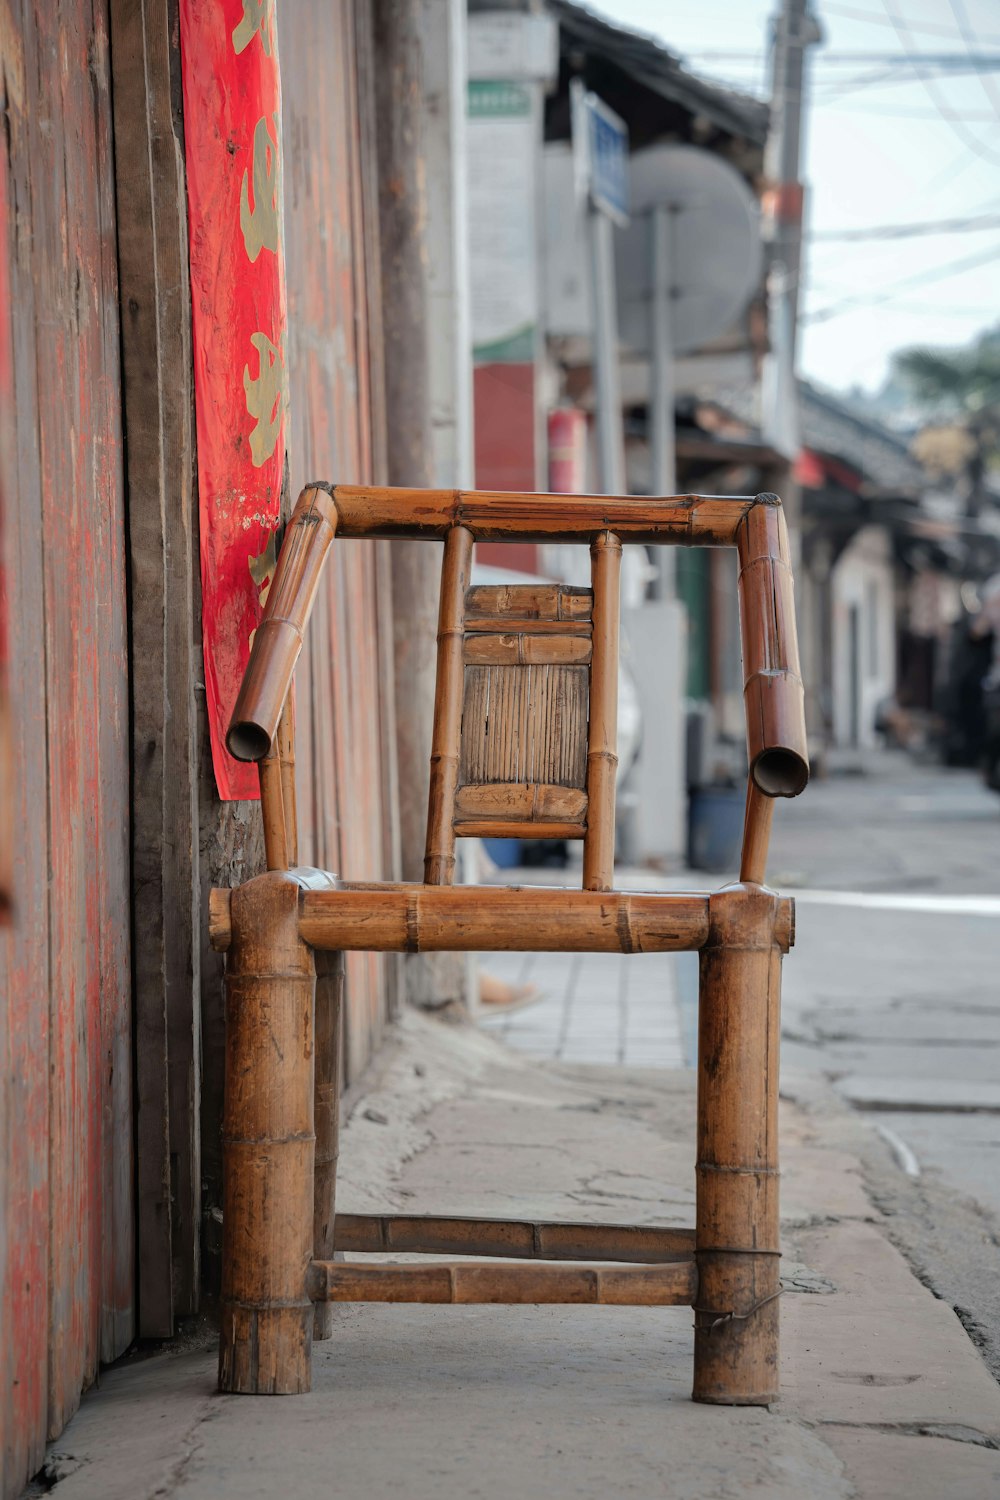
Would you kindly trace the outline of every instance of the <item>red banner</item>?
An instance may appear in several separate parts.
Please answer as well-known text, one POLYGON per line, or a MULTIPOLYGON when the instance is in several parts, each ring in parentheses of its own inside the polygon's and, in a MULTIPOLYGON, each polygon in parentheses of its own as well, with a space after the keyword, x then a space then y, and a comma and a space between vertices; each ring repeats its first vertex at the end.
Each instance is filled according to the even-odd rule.
POLYGON ((214 768, 219 794, 224 800, 258 796, 256 768, 233 760, 225 749, 225 734, 273 568, 284 469, 286 392, 285 345, 286 312, 281 207, 280 85, 274 0, 181 0, 180 10, 197 432, 204 671, 214 768))

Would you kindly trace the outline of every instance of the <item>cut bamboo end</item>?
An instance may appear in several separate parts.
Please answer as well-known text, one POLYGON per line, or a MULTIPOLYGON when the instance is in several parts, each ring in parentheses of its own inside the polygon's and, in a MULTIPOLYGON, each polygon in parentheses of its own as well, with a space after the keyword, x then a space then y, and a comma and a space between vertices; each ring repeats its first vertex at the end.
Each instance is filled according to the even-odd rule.
POLYGON ((795 797, 805 789, 809 776, 803 688, 801 683, 788 534, 779 497, 765 493, 741 519, 735 536, 740 564, 738 586, 744 667, 744 694, 749 762, 754 783, 766 797, 795 797))
POLYGON ((696 1296, 697 1276, 693 1256, 684 1260, 652 1266, 541 1266, 530 1262, 488 1266, 475 1262, 456 1262, 432 1265, 358 1265, 344 1262, 314 1261, 309 1274, 309 1290, 315 1301, 525 1305, 552 1304, 579 1304, 629 1306, 691 1306, 696 1296))
POLYGON ((320 487, 307 487, 300 496, 286 530, 262 622, 258 628, 227 733, 227 748, 233 757, 246 761, 261 760, 271 748, 288 693, 327 553, 337 531, 337 511, 330 494, 320 487))

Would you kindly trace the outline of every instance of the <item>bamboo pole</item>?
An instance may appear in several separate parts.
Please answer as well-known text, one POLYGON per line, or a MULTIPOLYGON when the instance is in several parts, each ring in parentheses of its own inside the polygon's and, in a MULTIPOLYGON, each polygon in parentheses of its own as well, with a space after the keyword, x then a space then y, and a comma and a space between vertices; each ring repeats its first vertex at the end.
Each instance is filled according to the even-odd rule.
POLYGON ((635 952, 690 951, 701 947, 708 934, 709 897, 703 895, 612 893, 531 888, 384 886, 345 887, 336 891, 304 891, 301 898, 300 935, 315 948, 372 951, 546 951, 635 952))
POLYGON ((523 540, 590 543, 596 534, 610 530, 629 542, 705 546, 733 545, 741 518, 758 503, 756 497, 724 497, 689 495, 661 497, 606 496, 396 488, 338 485, 331 489, 338 513, 337 533, 344 538, 373 536, 391 538, 442 539, 454 525, 466 526, 477 540, 523 540))
POLYGON ((310 1290, 316 1300, 347 1302, 404 1302, 470 1304, 590 1304, 644 1306, 691 1305, 696 1292, 697 1280, 693 1258, 651 1266, 544 1266, 531 1263, 491 1264, 459 1262, 431 1265, 361 1265, 352 1263, 314 1262, 310 1274, 310 1290))
POLYGON ((766 883, 766 869, 775 802, 761 791, 751 776, 748 780, 740 872, 740 881, 744 883, 762 884, 766 883))
POLYGON ((497 1257, 512 1256, 543 1260, 602 1260, 650 1264, 689 1258, 695 1249, 695 1230, 687 1228, 471 1218, 446 1216, 342 1214, 337 1218, 336 1243, 338 1251, 353 1253, 447 1254, 458 1252, 467 1255, 497 1257))
MULTIPOLYGON (((694 951, 704 946, 709 934, 709 896, 701 893, 592 893, 575 890, 478 887, 429 888, 419 885, 346 883, 337 891, 330 875, 300 870, 293 872, 301 890, 301 935, 317 949, 336 950, 349 947, 362 951, 405 951, 407 946, 461 951, 468 940, 472 949, 539 951, 621 952, 694 951)), ((232 891, 217 887, 209 893, 209 938, 215 951, 226 952, 232 940, 232 891)), ((794 940, 794 902, 788 897, 777 897, 774 938, 783 953, 788 952, 794 940)))
POLYGON ((226 1393, 292 1393, 310 1390, 313 1315, 307 1279, 313 1246, 314 1169, 313 958, 297 931, 299 884, 285 875, 268 873, 243 885, 232 895, 232 938, 226 974, 226 1055, 223 1130, 223 1243, 219 1388, 226 1393))
POLYGON ((583 889, 590 891, 610 890, 613 885, 615 818, 615 782, 617 767, 618 648, 620 604, 621 541, 610 530, 599 535, 591 546, 593 590, 593 627, 587 760, 587 784, 588 812, 583 865, 583 889))
MULTIPOLYGON (((315 1056, 314 1112, 316 1138, 314 1180, 313 1255, 316 1260, 333 1259, 335 1253, 336 1225, 336 1182, 339 1152, 339 1132, 344 956, 341 952, 325 953, 316 953, 315 1056)), ((314 1311, 313 1337, 316 1341, 331 1338, 333 1331, 333 1310, 329 1305, 317 1304, 314 1311)))
POLYGON ((464 600, 470 581, 473 546, 472 533, 462 526, 455 526, 446 536, 442 569, 437 640, 437 662, 424 867, 425 882, 435 885, 451 885, 455 867, 455 839, 454 818, 459 766, 463 694, 464 600))
POLYGON ((277 738, 272 743, 265 756, 258 763, 258 773, 266 863, 268 871, 287 871, 289 867, 287 835, 284 812, 282 768, 277 738))
POLYGON ((287 527, 262 620, 254 636, 253 646, 227 734, 227 748, 236 759, 261 760, 272 743, 291 682, 327 552, 337 531, 337 513, 331 496, 318 486, 303 490, 287 527))
POLYGON ((778 1299, 780 1290, 778 1166, 778 1074, 780 1023, 780 950, 774 938, 780 903, 772 893, 749 887, 731 886, 711 897, 711 932, 701 958, 698 1082, 696 1258, 700 1277, 695 1312, 694 1400, 722 1404, 769 1404, 778 1394, 778 1299))
POLYGON ((295 777, 295 694, 293 685, 288 692, 279 722, 276 738, 281 768, 281 785, 288 867, 295 867, 298 861, 297 803, 295 777))
POLYGON ((805 788, 809 775, 803 688, 800 672, 788 537, 779 497, 765 493, 741 518, 736 534, 740 568, 738 585, 744 670, 744 697, 751 776, 760 790, 769 796, 796 796, 805 788))

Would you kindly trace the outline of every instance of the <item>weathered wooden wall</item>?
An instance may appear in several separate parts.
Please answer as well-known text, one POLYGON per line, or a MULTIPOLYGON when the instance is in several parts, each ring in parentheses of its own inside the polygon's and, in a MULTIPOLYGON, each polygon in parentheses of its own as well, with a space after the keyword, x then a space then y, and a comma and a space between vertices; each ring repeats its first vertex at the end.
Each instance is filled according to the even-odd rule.
POLYGON ((133 923, 142 938, 135 951, 137 1148, 139 1196, 139 1331, 146 1336, 169 1336, 176 1315, 197 1310, 201 1177, 193 1105, 199 1090, 200 895, 195 827, 198 781, 196 684, 201 677, 193 620, 197 565, 190 319, 180 313, 189 303, 184 167, 181 143, 179 56, 175 7, 160 0, 110 0, 128 504, 133 745, 132 792, 133 923))
MULTIPOLYGON (((15 720, 18 924, 0 937, 0 1329, 3 1492, 15 1494, 41 1461, 46 1435, 60 1431, 101 1361, 121 1354, 136 1330, 135 1269, 138 1262, 142 1334, 165 1334, 199 1302, 199 1242, 216 1221, 222 1044, 220 962, 207 948, 204 901, 209 885, 239 883, 263 864, 257 804, 220 804, 214 792, 201 692, 190 321, 176 0, 0 0, 0 87, 8 128, 3 159, 10 280, 10 389, 2 460, 7 524, 7 607, 15 720), (131 930, 142 934, 134 986, 137 1074, 132 1078, 131 930), (138 1106, 136 1192, 133 1188, 133 1081, 138 1106)), ((290 495, 310 476, 377 481, 385 478, 371 40, 366 0, 289 4, 281 10, 289 299, 290 495)), ((390 588, 385 544, 338 547, 298 681, 302 856, 364 879, 398 874, 390 588)), ((394 961, 358 955, 349 967, 345 1074, 358 1076, 394 1003, 394 961)))
MULTIPOLYGON (((293 497, 310 477, 377 482, 384 469, 379 285, 377 277, 377 202, 372 135, 372 73, 367 4, 341 0, 318 7, 306 0, 288 0, 279 12, 285 158, 285 226, 289 321, 290 400, 289 469, 293 497)), ((334 547, 306 652, 298 669, 298 780, 302 831, 301 859, 359 879, 393 878, 395 833, 391 656, 391 603, 384 543, 349 542, 334 547)), ((391 1002, 391 967, 374 955, 356 954, 347 959, 346 1077, 355 1078, 371 1054, 391 1002)))
POLYGON ((117 270, 107 15, 103 0, 10 0, 0 11, 0 79, 5 135, 13 372, 13 448, 3 454, 7 531, 16 843, 14 926, 0 935, 0 1267, 2 1271, 0 1386, 4 1495, 15 1495, 42 1459, 45 1438, 61 1430, 101 1361, 116 1357, 133 1337, 134 1240, 132 1159, 127 652, 117 270))

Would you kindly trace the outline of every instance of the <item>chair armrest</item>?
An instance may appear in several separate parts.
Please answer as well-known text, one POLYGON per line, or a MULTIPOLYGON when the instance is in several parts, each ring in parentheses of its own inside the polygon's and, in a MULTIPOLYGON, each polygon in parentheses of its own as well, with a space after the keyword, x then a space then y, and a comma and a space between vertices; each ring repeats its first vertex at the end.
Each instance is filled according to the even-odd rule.
POLYGON ((788 538, 780 500, 773 494, 762 494, 740 521, 735 538, 739 556, 739 601, 744 670, 744 696, 750 771, 757 788, 768 797, 795 797, 804 790, 809 778, 803 687, 800 672, 788 538))
POLYGON ((256 631, 249 660, 227 733, 227 746, 231 755, 241 761, 260 761, 267 755, 287 696, 326 556, 337 530, 337 512, 331 496, 322 488, 310 487, 302 492, 287 528, 260 627, 256 631))

